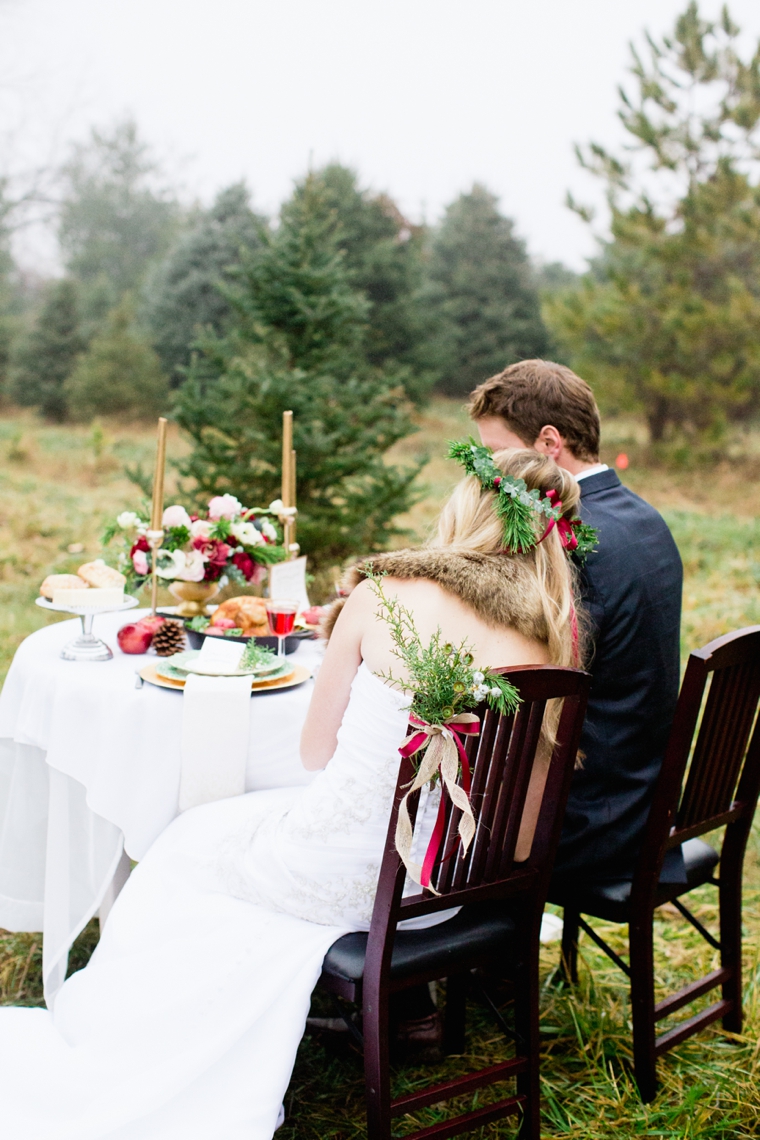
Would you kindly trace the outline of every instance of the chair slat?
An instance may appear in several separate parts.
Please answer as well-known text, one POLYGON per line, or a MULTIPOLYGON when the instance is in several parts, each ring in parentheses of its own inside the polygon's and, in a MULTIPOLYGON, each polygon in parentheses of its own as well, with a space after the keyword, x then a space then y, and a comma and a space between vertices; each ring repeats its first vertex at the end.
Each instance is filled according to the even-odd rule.
POLYGON ((524 766, 527 753, 526 743, 531 725, 531 715, 532 707, 523 703, 516 712, 506 759, 505 777, 500 788, 497 789, 496 803, 485 866, 484 875, 485 881, 493 881, 498 875, 504 843, 508 840, 508 825, 512 811, 513 801, 519 797, 521 770, 524 766))
POLYGON ((729 810, 744 761, 760 697, 760 663, 749 661, 727 667, 713 676, 677 816, 676 830, 691 828, 703 820, 708 820, 729 810))

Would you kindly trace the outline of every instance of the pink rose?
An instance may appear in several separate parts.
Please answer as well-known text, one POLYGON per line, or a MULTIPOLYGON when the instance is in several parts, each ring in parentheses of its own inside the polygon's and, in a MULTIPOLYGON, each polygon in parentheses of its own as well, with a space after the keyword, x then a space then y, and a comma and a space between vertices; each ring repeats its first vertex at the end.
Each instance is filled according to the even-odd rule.
POLYGON ((190 530, 191 522, 190 517, 184 507, 177 505, 171 505, 164 510, 162 518, 162 528, 171 528, 184 527, 190 530))
POLYGON ((149 568, 147 558, 145 552, 141 550, 137 550, 132 556, 133 567, 136 573, 141 576, 146 576, 149 572, 149 568))
POLYGON ((215 496, 209 501, 208 514, 208 518, 215 521, 224 518, 230 520, 239 515, 244 508, 234 495, 226 494, 221 496, 215 496))

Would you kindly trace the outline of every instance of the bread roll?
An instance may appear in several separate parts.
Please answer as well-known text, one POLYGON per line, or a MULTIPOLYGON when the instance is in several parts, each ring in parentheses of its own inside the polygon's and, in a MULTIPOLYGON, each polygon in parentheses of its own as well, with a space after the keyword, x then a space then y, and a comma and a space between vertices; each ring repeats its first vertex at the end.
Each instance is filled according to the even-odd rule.
POLYGON ((118 571, 106 565, 102 559, 97 560, 83 565, 77 571, 79 578, 93 588, 104 588, 123 587, 127 579, 118 571))
POLYGON ((82 580, 78 575, 68 574, 51 574, 46 577, 39 589, 39 594, 49 600, 53 600, 53 593, 55 590, 78 589, 87 588, 82 580))

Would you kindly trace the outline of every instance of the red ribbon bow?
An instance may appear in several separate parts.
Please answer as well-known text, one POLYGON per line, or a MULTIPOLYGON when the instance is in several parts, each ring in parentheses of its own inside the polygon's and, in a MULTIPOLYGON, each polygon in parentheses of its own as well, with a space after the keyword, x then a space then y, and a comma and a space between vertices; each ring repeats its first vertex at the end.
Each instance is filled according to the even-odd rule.
MULTIPOLYGON (((560 517, 559 520, 550 519, 546 529, 538 543, 542 542, 556 525, 563 548, 574 552, 578 545, 578 540, 574 530, 573 523, 565 517, 560 517)), ((557 491, 551 489, 545 494, 551 505, 561 512, 562 508, 562 501, 558 499, 557 491)))
MULTIPOLYGON (((458 717, 443 724, 440 728, 449 734, 456 745, 460 758, 462 769, 461 787, 468 801, 471 787, 471 777, 469 761, 460 734, 471 735, 479 735, 480 723, 477 717, 467 720, 462 720, 458 717)), ((445 781, 441 779, 441 796, 435 825, 423 861, 420 877, 420 884, 425 888, 429 888, 431 876, 444 838, 445 820, 445 781)), ((430 728, 440 726, 431 726, 412 714, 410 718, 410 723, 425 729, 410 736, 399 749, 401 755, 407 758, 428 745, 431 739, 430 728)))

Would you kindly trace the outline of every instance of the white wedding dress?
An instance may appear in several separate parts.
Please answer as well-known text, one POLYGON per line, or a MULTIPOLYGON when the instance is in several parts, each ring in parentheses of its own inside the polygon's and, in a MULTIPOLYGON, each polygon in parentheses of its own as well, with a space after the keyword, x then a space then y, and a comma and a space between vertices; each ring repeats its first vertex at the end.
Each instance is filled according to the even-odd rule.
MULTIPOLYGON (((324 956, 331 944, 346 931, 368 928, 399 763, 398 747, 406 732, 408 698, 386 686, 362 664, 355 678, 335 753, 326 769, 307 787, 257 792, 197 808, 174 820, 133 873, 110 914, 91 963, 64 983, 53 1009, 0 1008, 0 1136, 18 1140, 271 1140, 324 956)), ((431 795, 419 829, 418 850, 433 821, 435 798, 431 795)))

